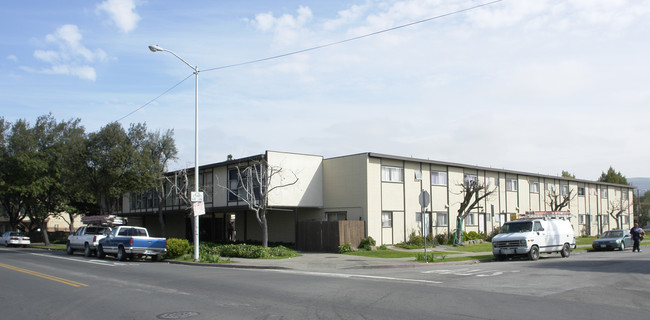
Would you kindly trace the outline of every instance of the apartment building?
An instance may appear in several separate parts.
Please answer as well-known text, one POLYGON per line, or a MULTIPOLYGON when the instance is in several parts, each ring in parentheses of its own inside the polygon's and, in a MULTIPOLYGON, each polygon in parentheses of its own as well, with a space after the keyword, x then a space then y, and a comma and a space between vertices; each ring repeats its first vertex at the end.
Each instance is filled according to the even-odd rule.
MULTIPOLYGON (((273 190, 269 195, 268 229, 270 242, 296 242, 298 221, 360 220, 365 222, 367 236, 371 236, 380 244, 393 244, 406 241, 411 233, 451 234, 457 229, 456 218, 463 195, 461 185, 468 180, 477 181, 493 193, 482 201, 479 207, 469 214, 464 222, 463 230, 487 233, 527 211, 540 211, 551 210, 548 196, 551 192, 562 195, 572 194, 571 200, 563 210, 571 212, 571 221, 577 235, 596 235, 616 227, 630 228, 633 223, 632 186, 622 185, 437 161, 373 153, 363 153, 325 159, 321 156, 269 151, 264 154, 217 163, 200 167, 200 188, 205 194, 204 198, 206 214, 200 217, 200 237, 202 241, 221 241, 227 239, 242 241, 261 239, 261 231, 254 214, 236 193, 241 184, 236 174, 239 170, 263 160, 271 167, 282 168, 283 176, 271 181, 269 188, 297 179, 295 183, 273 190), (423 211, 419 199, 423 191, 429 192, 431 201, 423 211)), ((155 234, 160 233, 157 211, 157 197, 150 193, 124 195, 121 215, 130 216, 130 223, 145 225, 155 234)), ((191 226, 189 205, 170 192, 163 206, 167 237, 191 238, 191 226)), ((180 179, 179 172, 170 173, 170 179, 180 179)), ((189 186, 193 186, 191 169, 188 168, 189 186)))

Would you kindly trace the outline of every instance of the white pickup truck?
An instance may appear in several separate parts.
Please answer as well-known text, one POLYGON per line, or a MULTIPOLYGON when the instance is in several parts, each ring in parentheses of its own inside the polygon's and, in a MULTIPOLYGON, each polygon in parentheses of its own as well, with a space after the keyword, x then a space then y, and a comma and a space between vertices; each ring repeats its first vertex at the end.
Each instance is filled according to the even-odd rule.
POLYGON ((66 246, 66 250, 67 254, 72 255, 75 250, 83 250, 86 257, 90 257, 97 252, 97 247, 99 240, 105 238, 105 234, 107 234, 111 231, 111 227, 99 226, 82 226, 69 236, 66 246))

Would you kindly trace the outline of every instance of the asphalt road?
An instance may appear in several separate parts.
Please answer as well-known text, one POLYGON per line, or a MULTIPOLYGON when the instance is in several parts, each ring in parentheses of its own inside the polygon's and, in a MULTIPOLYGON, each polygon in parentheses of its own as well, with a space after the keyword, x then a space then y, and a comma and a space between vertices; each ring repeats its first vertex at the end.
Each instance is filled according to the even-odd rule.
POLYGON ((650 252, 585 252, 563 259, 556 255, 544 256, 538 261, 513 261, 472 264, 433 264, 411 267, 357 268, 353 265, 331 270, 317 269, 239 269, 144 262, 120 262, 113 259, 100 260, 79 255, 69 256, 62 253, 31 249, 0 248, 0 319, 311 319, 646 319, 650 317, 650 252))

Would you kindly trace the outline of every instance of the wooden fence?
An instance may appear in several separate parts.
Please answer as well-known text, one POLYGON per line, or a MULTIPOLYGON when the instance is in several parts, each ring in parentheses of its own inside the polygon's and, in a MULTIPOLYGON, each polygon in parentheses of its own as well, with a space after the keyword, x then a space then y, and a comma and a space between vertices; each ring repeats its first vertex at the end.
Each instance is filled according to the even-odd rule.
POLYGON ((298 251, 321 252, 339 252, 339 246, 349 243, 356 248, 365 236, 365 225, 364 221, 346 221, 337 221, 325 222, 321 221, 311 222, 298 222, 298 228, 296 246, 298 251))

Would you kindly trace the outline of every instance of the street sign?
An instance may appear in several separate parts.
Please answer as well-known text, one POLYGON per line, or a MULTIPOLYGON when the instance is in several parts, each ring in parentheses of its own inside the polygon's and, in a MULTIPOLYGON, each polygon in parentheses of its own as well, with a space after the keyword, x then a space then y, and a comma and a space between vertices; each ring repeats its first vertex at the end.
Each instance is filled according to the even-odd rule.
POLYGON ((191 202, 202 202, 203 200, 203 196, 204 196, 203 192, 191 192, 191 202))
POLYGON ((424 208, 428 207, 430 203, 430 195, 427 190, 423 190, 420 195, 419 197, 419 201, 420 205, 424 208))
POLYGON ((198 202, 194 202, 192 206, 193 208, 194 216, 198 216, 206 214, 205 213, 205 211, 204 202, 200 201, 198 202))

